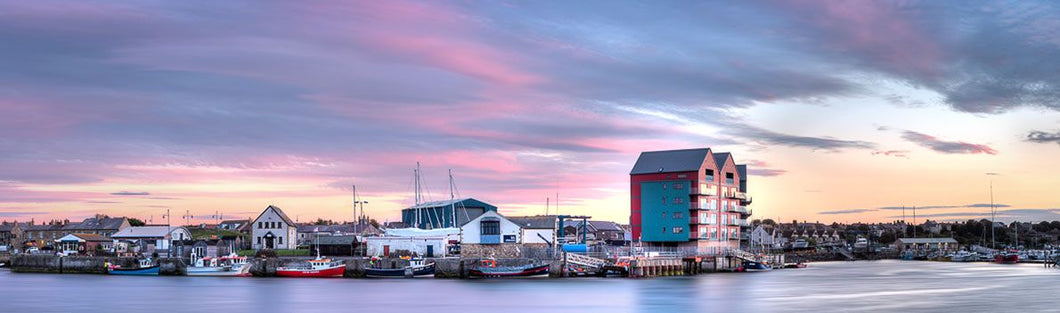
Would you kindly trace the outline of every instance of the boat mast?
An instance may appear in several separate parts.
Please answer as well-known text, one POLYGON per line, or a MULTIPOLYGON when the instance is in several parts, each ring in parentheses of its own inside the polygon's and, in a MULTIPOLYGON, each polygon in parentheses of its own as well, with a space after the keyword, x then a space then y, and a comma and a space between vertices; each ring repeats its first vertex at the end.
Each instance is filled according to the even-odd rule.
POLYGON ((415 204, 415 208, 414 212, 416 216, 414 220, 415 222, 415 228, 420 228, 420 218, 421 212, 419 207, 421 199, 420 190, 420 162, 416 162, 416 168, 414 171, 415 188, 414 192, 415 204))
POLYGON ((996 249, 995 224, 994 226, 996 215, 996 210, 994 204, 993 192, 992 185, 992 178, 990 181, 990 198, 991 204, 990 202, 991 212, 991 223, 990 227, 991 231, 992 249, 996 249))
POLYGON ((456 221, 457 215, 455 209, 455 203, 454 182, 451 168, 449 171, 449 182, 451 202, 451 227, 458 227, 456 221))

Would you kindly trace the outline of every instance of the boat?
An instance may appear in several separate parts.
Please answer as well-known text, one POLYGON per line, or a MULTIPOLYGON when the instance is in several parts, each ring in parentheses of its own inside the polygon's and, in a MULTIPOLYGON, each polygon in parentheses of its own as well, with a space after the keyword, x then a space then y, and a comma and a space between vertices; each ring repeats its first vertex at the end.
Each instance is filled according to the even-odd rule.
POLYGON ((345 272, 346 266, 344 262, 340 260, 336 261, 318 256, 317 258, 291 266, 278 267, 275 275, 283 277, 341 277, 345 272))
POLYGON ((972 262, 978 260, 978 254, 975 252, 971 252, 964 250, 960 250, 952 255, 950 259, 951 262, 972 262))
POLYGON ((786 264, 785 263, 784 268, 804 268, 808 267, 808 264, 800 262, 796 262, 798 263, 792 263, 786 264))
POLYGON ((914 252, 910 250, 905 250, 907 251, 903 251, 900 256, 902 260, 914 260, 915 256, 914 252))
POLYGON ((435 271, 435 264, 433 263, 424 264, 422 260, 410 260, 410 265, 402 268, 388 269, 369 267, 365 267, 365 276, 371 278, 409 278, 430 277, 434 277, 435 271))
POLYGON ((994 262, 1002 264, 1014 264, 1019 262, 1019 254, 1015 252, 1011 251, 1007 251, 996 254, 994 258, 994 262))
POLYGON ((241 257, 233 254, 229 256, 216 258, 205 257, 196 259, 192 265, 186 268, 186 272, 188 276, 242 276, 240 277, 250 276, 249 270, 250 266, 246 261, 246 257, 241 257))
POLYGON ((772 270, 772 266, 768 264, 763 262, 751 261, 742 261, 742 270, 746 272, 754 272, 767 271, 772 270))
POLYGON ((118 265, 114 265, 109 263, 104 263, 107 269, 107 273, 111 275, 149 276, 155 276, 159 275, 160 266, 151 259, 147 258, 145 259, 139 259, 137 267, 124 268, 118 265))
POLYGON ((548 277, 550 268, 549 264, 538 264, 532 263, 520 266, 497 266, 496 260, 488 259, 490 260, 481 260, 479 266, 470 270, 470 276, 474 277, 491 278, 521 278, 544 277, 548 277))

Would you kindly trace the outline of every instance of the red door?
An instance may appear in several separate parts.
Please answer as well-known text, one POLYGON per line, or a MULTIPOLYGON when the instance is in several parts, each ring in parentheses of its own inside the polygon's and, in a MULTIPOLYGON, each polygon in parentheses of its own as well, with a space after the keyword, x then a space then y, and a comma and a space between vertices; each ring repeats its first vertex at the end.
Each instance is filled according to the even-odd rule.
POLYGON ((390 249, 389 245, 384 245, 383 248, 383 255, 387 257, 389 256, 389 253, 390 249))

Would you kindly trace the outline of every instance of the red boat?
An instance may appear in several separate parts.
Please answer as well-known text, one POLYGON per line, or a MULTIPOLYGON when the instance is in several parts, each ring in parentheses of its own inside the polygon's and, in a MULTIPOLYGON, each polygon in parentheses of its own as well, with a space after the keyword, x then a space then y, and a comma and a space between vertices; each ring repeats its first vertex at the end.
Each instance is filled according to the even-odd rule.
POLYGON ((1011 252, 1003 252, 995 255, 995 262, 1003 264, 1014 264, 1019 262, 1019 257, 1018 253, 1009 251, 1011 252))
POLYGON ((277 267, 276 276, 287 277, 342 277, 347 266, 341 261, 335 261, 318 257, 317 259, 306 261, 308 262, 292 266, 277 267))

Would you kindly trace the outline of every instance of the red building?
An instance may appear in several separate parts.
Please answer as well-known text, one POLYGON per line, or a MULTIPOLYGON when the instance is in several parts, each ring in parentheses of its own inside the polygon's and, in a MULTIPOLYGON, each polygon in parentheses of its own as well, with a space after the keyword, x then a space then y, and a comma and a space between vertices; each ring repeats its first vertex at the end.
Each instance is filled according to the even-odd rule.
POLYGON ((745 207, 751 202, 744 192, 746 167, 742 165, 738 168, 730 153, 715 153, 708 148, 696 149, 642 152, 630 174, 631 190, 631 213, 632 239, 646 246, 693 248, 701 252, 708 252, 715 248, 739 248, 741 238, 740 229, 752 212, 745 207))

